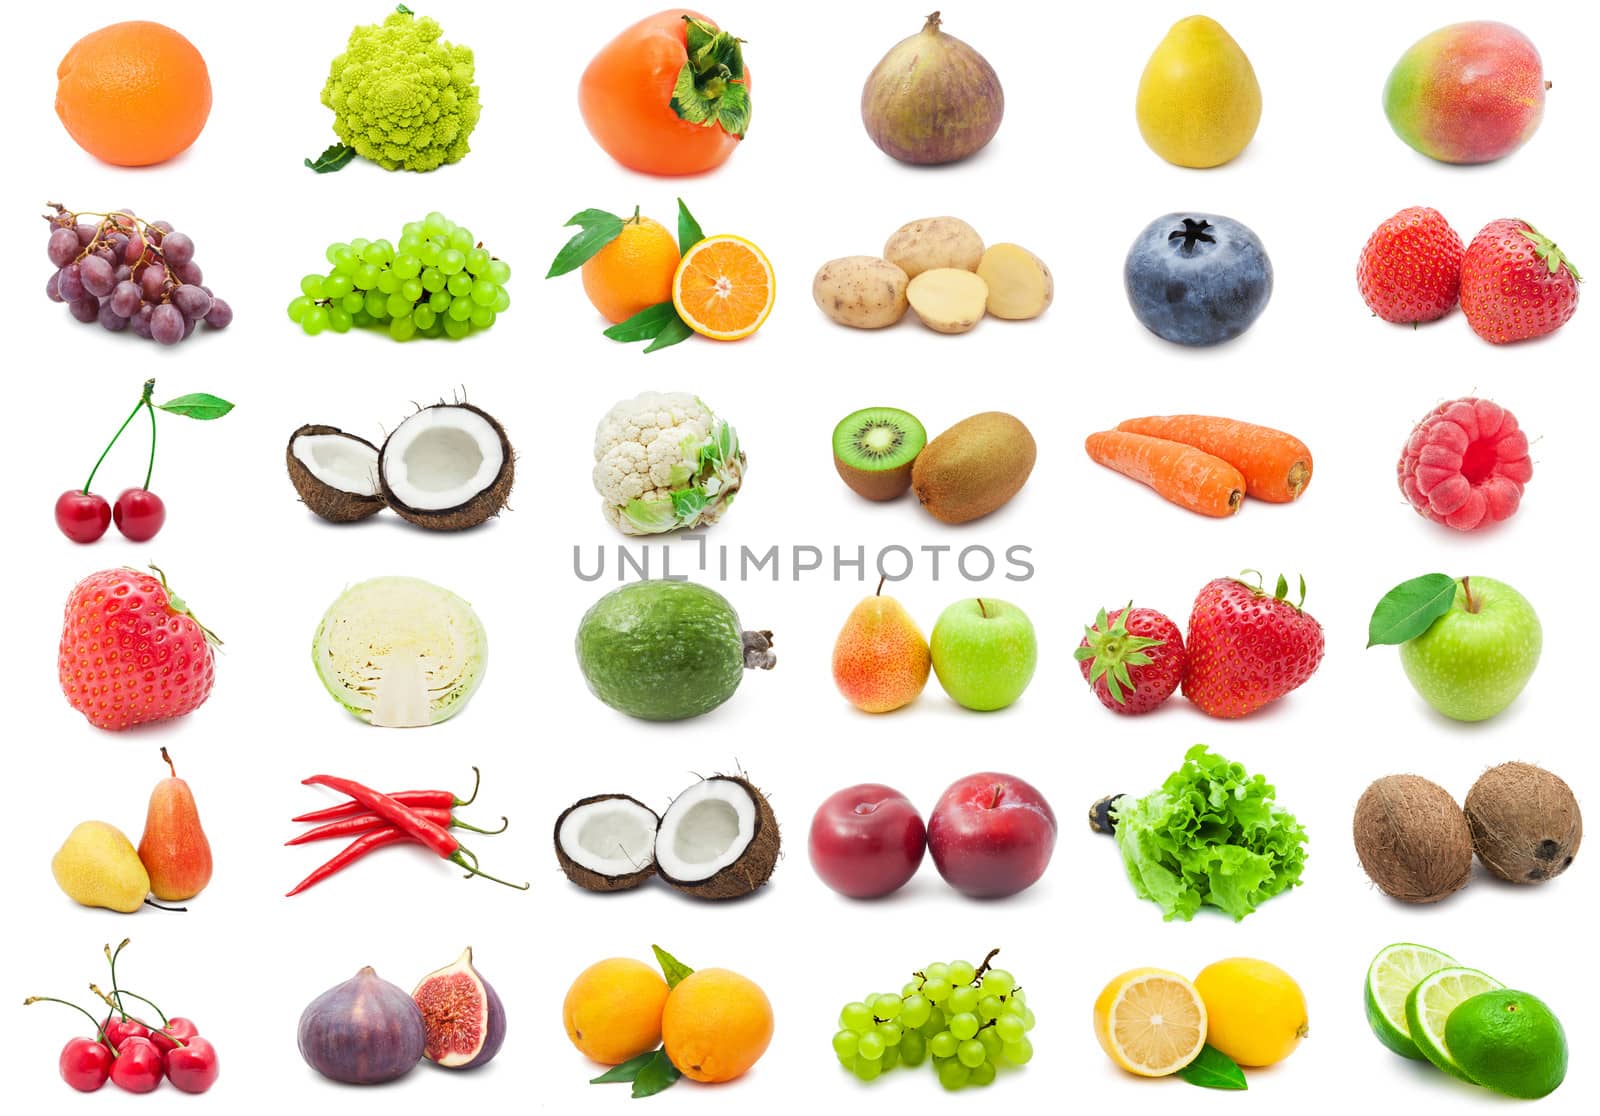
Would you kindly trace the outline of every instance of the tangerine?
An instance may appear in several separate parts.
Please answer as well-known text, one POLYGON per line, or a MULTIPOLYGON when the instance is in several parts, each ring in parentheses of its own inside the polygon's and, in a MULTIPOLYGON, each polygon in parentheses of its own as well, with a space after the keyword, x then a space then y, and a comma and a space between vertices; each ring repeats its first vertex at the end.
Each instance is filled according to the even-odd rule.
POLYGON ((679 251, 672 233, 653 219, 639 216, 638 211, 625 222, 622 232, 582 265, 581 274, 584 290, 596 310, 613 323, 620 323, 651 306, 670 301, 673 296, 673 278, 679 263, 679 251))
POLYGON ((88 34, 74 44, 58 66, 57 114, 73 139, 87 152, 108 163, 121 166, 145 166, 170 159, 188 148, 203 130, 213 101, 208 69, 198 50, 182 34, 157 22, 130 21, 114 24, 88 34))

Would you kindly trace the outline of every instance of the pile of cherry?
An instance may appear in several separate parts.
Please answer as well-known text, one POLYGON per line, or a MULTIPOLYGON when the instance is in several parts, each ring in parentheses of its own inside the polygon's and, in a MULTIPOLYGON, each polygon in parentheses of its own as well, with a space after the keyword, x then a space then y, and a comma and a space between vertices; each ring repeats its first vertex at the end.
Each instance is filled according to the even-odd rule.
POLYGON ((26 998, 25 1004, 48 1002, 65 1004, 85 1015, 94 1027, 93 1037, 73 1037, 63 1047, 59 1059, 60 1077, 75 1090, 93 1093, 109 1080, 125 1091, 144 1094, 157 1088, 164 1078, 183 1093, 205 1093, 218 1079, 217 1051, 189 1018, 166 1016, 154 1003, 118 985, 116 974, 116 960, 129 941, 125 939, 114 951, 108 944, 104 951, 111 968, 111 992, 105 992, 93 983, 89 989, 111 1009, 102 1021, 78 1005, 58 998, 41 996, 26 998), (154 1012, 161 1022, 156 1025, 128 1010, 128 1001, 136 1001, 154 1012))

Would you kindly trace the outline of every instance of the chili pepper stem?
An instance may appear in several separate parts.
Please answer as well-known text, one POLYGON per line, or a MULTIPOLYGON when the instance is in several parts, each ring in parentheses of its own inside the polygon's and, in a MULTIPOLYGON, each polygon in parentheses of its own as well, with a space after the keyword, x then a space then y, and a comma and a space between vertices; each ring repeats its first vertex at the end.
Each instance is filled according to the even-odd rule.
POLYGON ((48 1002, 62 1004, 73 1008, 89 1019, 95 1030, 97 1040, 110 1048, 114 1058, 119 1055, 110 1042, 100 1022, 78 1004, 59 998, 47 996, 29 996, 23 1001, 24 1007, 39 1002, 48 1002))
POLYGON ((532 885, 528 882, 518 885, 482 871, 475 866, 468 863, 462 853, 472 855, 469 850, 462 848, 457 850, 449 859, 468 870, 469 876, 479 876, 518 890, 529 890, 532 885))
POLYGON ((468 798, 464 800, 457 799, 454 806, 463 806, 472 804, 478 795, 481 784, 481 773, 479 768, 475 764, 471 768, 474 774, 474 786, 468 798))
POLYGON ((496 829, 484 829, 454 818, 451 823, 452 827, 458 828, 485 835, 495 835, 505 832, 509 825, 509 821, 506 816, 502 816, 502 825, 496 829))
MULTIPOLYGON (((155 382, 153 378, 145 382, 140 399, 98 458, 81 491, 85 494, 89 493, 93 480, 101 465, 122 434, 141 410, 150 406, 155 382)), ((152 447, 151 468, 153 469, 154 435, 152 433, 152 447)), ((152 408, 151 413, 152 426, 154 429, 154 413, 152 408)), ((149 475, 147 474, 146 487, 148 487, 149 475)))

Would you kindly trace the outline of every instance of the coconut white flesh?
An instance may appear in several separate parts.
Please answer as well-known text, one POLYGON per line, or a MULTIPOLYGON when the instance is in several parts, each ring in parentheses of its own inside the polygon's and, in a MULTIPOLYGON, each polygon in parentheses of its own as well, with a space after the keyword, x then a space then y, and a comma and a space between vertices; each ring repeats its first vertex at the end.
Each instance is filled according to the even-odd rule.
POLYGON ((379 727, 420 727, 438 723, 457 713, 480 684, 486 663, 487 641, 480 619, 462 598, 428 582, 410 577, 381 577, 351 586, 330 606, 320 625, 312 648, 316 667, 327 691, 353 713, 379 727))
POLYGON ((645 807, 625 799, 610 799, 573 809, 563 821, 559 837, 562 849, 573 862, 594 873, 609 877, 630 875, 650 865, 653 859, 657 825, 657 817, 645 807))
POLYGON ((683 882, 694 882, 706 879, 735 862, 749 845, 757 819, 756 807, 749 794, 737 783, 730 780, 708 779, 696 784, 677 797, 664 815, 656 841, 655 855, 658 869, 670 878, 683 882))
POLYGON ((372 447, 352 438, 339 435, 308 435, 298 436, 294 441, 294 455, 316 479, 334 489, 366 497, 377 495, 378 452, 372 447))
POLYGON ((460 407, 442 406, 422 410, 402 423, 390 436, 384 450, 384 470, 390 491, 404 506, 421 511, 445 510, 462 505, 494 483, 504 464, 504 454, 499 434, 482 416, 460 407))

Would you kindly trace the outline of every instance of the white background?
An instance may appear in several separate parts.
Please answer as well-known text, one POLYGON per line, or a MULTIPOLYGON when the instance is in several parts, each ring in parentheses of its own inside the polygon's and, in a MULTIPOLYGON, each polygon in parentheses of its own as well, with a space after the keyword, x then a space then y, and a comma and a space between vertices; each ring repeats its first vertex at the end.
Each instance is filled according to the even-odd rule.
MULTIPOLYGON (((402 1112, 626 1107, 625 1087, 592 1088, 557 1019, 566 984, 592 960, 665 946, 691 965, 733 967, 763 984, 777 1010, 774 1045, 747 1079, 723 1088, 680 1084, 652 1106, 798 1110, 857 1103, 944 1104, 927 1067, 861 1086, 836 1066, 827 1043, 839 1005, 928 961, 1002 949, 1039 1015, 1035 1063, 994 1086, 1018 1102, 1343 1112, 1354 1102, 1466 1111, 1498 1099, 1385 1052, 1366 1031, 1359 990, 1370 955, 1393 940, 1426 941, 1547 1000, 1568 1027, 1573 1066, 1546 1111, 1591 1111, 1597 1098, 1589 854, 1558 882, 1525 890, 1484 878, 1437 908, 1404 908, 1367 884, 1348 837, 1352 804, 1373 777, 1414 770, 1462 796, 1484 767, 1513 758, 1545 763, 1583 794, 1596 786, 1584 585, 1596 347, 1592 308, 1551 339, 1497 350, 1474 337, 1459 314, 1420 330, 1386 326, 1367 314, 1352 275, 1370 228, 1406 204, 1439 207, 1466 239, 1493 217, 1524 216, 1596 269, 1593 12, 1579 5, 1344 2, 1335 13, 1224 1, 1209 7, 1253 59, 1266 109, 1245 155, 1208 173, 1168 167, 1141 144, 1131 108, 1141 65, 1186 3, 1046 7, 1002 0, 945 9, 946 29, 985 51, 1009 95, 1004 127, 982 156, 946 170, 905 168, 879 154, 858 123, 859 84, 884 50, 920 27, 920 8, 871 2, 835 12, 726 0, 710 14, 747 40, 755 114, 748 140, 723 169, 699 181, 651 180, 617 168, 589 139, 574 108, 576 79, 591 55, 646 5, 455 5, 440 15, 448 38, 475 47, 484 111, 467 160, 424 177, 356 164, 320 178, 299 165, 333 140, 318 91, 350 25, 381 17, 385 4, 285 2, 266 8, 164 0, 137 8, 88 0, 69 9, 27 6, 14 18, 6 82, 12 159, 1 190, 15 258, 5 270, 15 488, 7 549, 11 855, 6 1003, 40 992, 86 998, 101 943, 132 935, 124 982, 198 1022, 223 1059, 211 1106, 402 1112), (570 649, 578 616, 604 588, 573 577, 572 548, 615 544, 588 483, 592 427, 614 401, 648 389, 697 391, 737 426, 750 458, 748 484, 711 546, 1031 546, 1036 577, 981 587, 1028 610, 1042 641, 1033 689, 1003 714, 967 714, 931 686, 911 709, 872 719, 838 699, 827 666, 836 628, 876 577, 826 572, 721 585, 748 625, 776 629, 780 664, 711 716, 673 726, 632 723, 587 696, 570 649), (1183 620, 1201 584, 1244 567, 1305 573, 1329 652, 1308 686, 1246 722, 1211 723, 1180 699, 1139 721, 1112 717, 1086 694, 1070 652, 1096 608, 1135 599, 1183 620), (1213 912, 1173 925, 1131 894, 1111 844, 1085 829, 1084 809, 1102 793, 1152 789, 1197 740, 1268 775, 1313 836, 1305 885, 1237 925, 1213 912), (803 851, 810 811, 836 788, 873 779, 900 787, 927 811, 947 782, 984 768, 1018 773, 1047 793, 1061 826, 1050 872, 1019 898, 976 904, 945 888, 930 864, 893 900, 853 904, 820 885, 803 851), (766 249, 778 273, 778 307, 757 338, 727 347, 696 339, 651 357, 605 340, 576 278, 541 279, 578 209, 643 210, 669 224, 681 194, 709 233, 742 233, 766 249), (504 422, 519 453, 511 513, 470 535, 432 537, 390 516, 336 529, 298 505, 281 460, 287 435, 302 422, 328 422, 377 440, 412 407, 461 389, 504 422), (1088 1023, 1093 996, 1112 974, 1146 963, 1186 972, 1228 955, 1264 956, 1295 974, 1309 1000, 1313 1037, 1238 1097, 1122 1076, 1100 1054, 1088 1023), (789 854, 760 895, 706 907, 659 887, 595 898, 565 883, 548 847, 553 817, 579 796, 626 791, 659 808, 700 773, 743 766, 772 795, 789 854), (345 584, 389 572, 431 578, 472 600, 489 630, 492 663, 471 708, 434 730, 382 732, 353 721, 324 695, 307 659, 317 618, 345 584), (81 575, 153 560, 226 644, 212 700, 179 723, 115 736, 90 728, 60 697, 53 664, 62 600, 81 575), (511 312, 470 342, 395 345, 380 335, 303 337, 282 311, 329 241, 388 236, 438 207, 514 265, 511 312), (1056 305, 1034 324, 987 321, 960 339, 933 335, 911 321, 877 334, 837 329, 813 308, 806 287, 823 259, 875 251, 901 222, 943 212, 1036 250, 1055 270, 1056 305), (304 1003, 367 963, 405 988, 470 943, 508 1006, 510 1039, 490 1069, 457 1076, 425 1066, 386 1090, 334 1090, 296 1057, 294 1025, 304 1003), (1361 650, 1370 605, 1397 581, 1434 569, 1506 579, 1533 600, 1546 626, 1543 665, 1512 709, 1479 727, 1445 722, 1412 694, 1390 649, 1361 650), (1542 131, 1505 163, 1471 170, 1429 163, 1391 135, 1378 103, 1386 70, 1413 39, 1451 20, 1499 14, 1535 40, 1554 85, 1542 131), (235 306, 236 324, 171 350, 76 323, 45 299, 43 200, 169 219, 194 236, 208 281, 235 306), (81 33, 139 16, 180 28, 207 57, 216 93, 209 126, 188 154, 148 171, 101 166, 71 143, 52 114, 53 65, 81 33), (1008 409, 1029 424, 1041 447, 1034 478, 1006 510, 964 529, 939 526, 910 503, 868 507, 838 483, 826 447, 839 416, 878 403, 910 409, 935 433, 977 410, 1008 409), (1226 523, 1192 517, 1085 460, 1081 437, 1128 416, 1193 409, 1289 428, 1315 449, 1316 479, 1297 506, 1250 505, 1226 523), (1215 351, 1182 351, 1148 336, 1127 311, 1119 276, 1126 245, 1155 216, 1185 206, 1236 216, 1261 234, 1277 270, 1273 303, 1245 338, 1215 351), (297 780, 322 769, 389 788, 468 785, 473 762, 486 778, 474 819, 512 818, 505 837, 467 839, 488 869, 534 882, 529 895, 467 880, 421 853, 388 852, 290 901, 280 896, 331 848, 284 850, 289 817, 324 800, 297 780), (78 909, 54 887, 47 860, 77 821, 103 817, 137 838, 164 744, 194 788, 216 854, 216 878, 185 915, 78 909), (1514 522, 1471 537, 1424 522, 1394 491, 1393 463, 1413 421, 1440 400, 1477 392, 1505 403, 1534 437, 1537 472, 1514 522), (161 398, 204 389, 239 404, 214 425, 165 417, 154 482, 170 521, 152 544, 71 545, 51 525, 52 500, 81 478, 150 375, 161 398)), ((73 1095, 55 1076, 56 1051, 83 1021, 46 1006, 1 1012, 14 1103, 56 1111, 123 1102, 73 1095)), ((924 626, 974 585, 924 565, 893 590, 924 626)), ((143 478, 143 427, 135 426, 96 482, 112 495, 143 478)), ((192 1103, 167 1087, 145 1109, 192 1103)))

